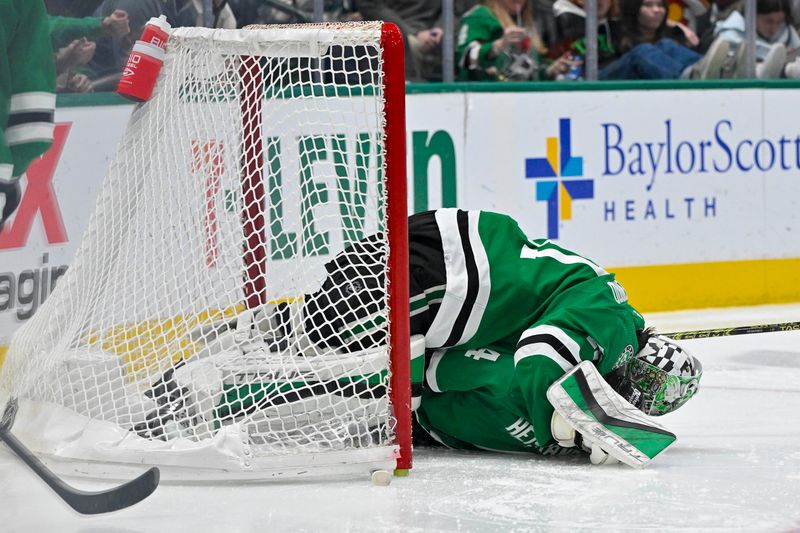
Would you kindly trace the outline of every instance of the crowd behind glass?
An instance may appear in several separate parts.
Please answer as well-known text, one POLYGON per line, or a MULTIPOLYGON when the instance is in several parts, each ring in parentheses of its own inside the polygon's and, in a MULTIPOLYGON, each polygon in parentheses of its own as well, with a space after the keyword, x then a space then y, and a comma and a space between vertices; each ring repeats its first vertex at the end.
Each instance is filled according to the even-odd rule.
POLYGON ((113 91, 133 44, 150 18, 164 15, 172 26, 202 26, 233 29, 253 24, 280 24, 300 22, 382 20, 397 23, 404 36, 406 47, 406 73, 408 82, 467 81, 540 81, 756 78, 763 79, 800 78, 800 62, 796 57, 800 42, 794 21, 800 21, 800 0, 46 0, 60 92, 113 91))

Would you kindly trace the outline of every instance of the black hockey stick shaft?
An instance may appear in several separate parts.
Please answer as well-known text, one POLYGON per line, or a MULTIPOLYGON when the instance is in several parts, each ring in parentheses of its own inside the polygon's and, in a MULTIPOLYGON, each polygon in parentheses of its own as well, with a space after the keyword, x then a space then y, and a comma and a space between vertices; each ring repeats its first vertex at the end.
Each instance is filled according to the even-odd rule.
POLYGON ((751 334, 786 331, 793 331, 800 330, 800 321, 790 322, 756 325, 742 326, 712 329, 667 333, 664 335, 676 340, 681 340, 705 338, 751 334))
POLYGON ((137 503, 153 493, 159 483, 159 471, 155 466, 135 479, 117 487, 103 491, 95 492, 89 492, 75 489, 66 484, 49 469, 4 426, 0 426, 0 439, 72 508, 79 513, 87 515, 105 513, 125 508, 137 503))

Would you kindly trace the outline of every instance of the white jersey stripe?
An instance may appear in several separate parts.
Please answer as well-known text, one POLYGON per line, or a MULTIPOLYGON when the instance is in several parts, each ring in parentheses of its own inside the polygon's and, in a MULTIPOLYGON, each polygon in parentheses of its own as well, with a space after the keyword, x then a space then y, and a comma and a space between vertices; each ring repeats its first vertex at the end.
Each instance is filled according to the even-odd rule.
POLYGON ((548 334, 555 337, 566 347, 576 360, 580 361, 580 347, 576 341, 560 328, 553 326, 544 324, 525 330, 520 337, 520 341, 521 341, 531 336, 541 334, 548 334))
POLYGON ((603 347, 600 346, 595 339, 590 336, 586 337, 587 342, 591 345, 594 351, 593 361, 598 361, 603 358, 604 351, 603 347))
POLYGON ((576 255, 568 255, 557 249, 537 249, 526 246, 523 246, 520 256, 521 258, 534 259, 545 257, 553 259, 563 264, 584 264, 588 266, 599 276, 607 275, 609 273, 591 261, 583 257, 576 255))
POLYGON ((562 357, 551 345, 544 343, 534 343, 519 349, 515 352, 514 360, 515 366, 524 359, 534 356, 545 356, 551 359, 559 365, 565 372, 570 370, 574 365, 562 357))
POLYGON ((422 293, 417 295, 410 298, 409 303, 412 304, 417 301, 425 298, 425 294, 424 292, 422 293))
MULTIPOLYGON (((564 358, 555 347, 545 342, 539 342, 525 345, 515 351, 515 365, 524 358, 536 355, 544 355, 554 360, 563 370, 567 371, 573 367, 573 363, 564 358)), ((549 325, 541 325, 526 330, 520 337, 521 344, 525 339, 535 335, 550 335, 556 338, 569 352, 575 361, 580 361, 580 346, 565 332, 561 329, 557 327, 549 325)))
POLYGON ((24 112, 47 111, 53 111, 56 106, 56 94, 45 92, 27 92, 13 95, 10 100, 9 109, 9 114, 24 112))
POLYGON ((468 61, 466 66, 471 70, 478 68, 479 64, 478 60, 480 55, 480 51, 481 45, 477 42, 473 42, 468 45, 466 53, 466 57, 468 57, 468 61))
POLYGON ((430 309, 428 304, 424 306, 416 309, 412 311, 411 311, 409 316, 412 317, 427 311, 430 309))
POLYGON ((478 226, 480 211, 468 211, 469 229, 469 239, 478 273, 478 294, 463 332, 457 344, 463 344, 469 341, 476 333, 480 325, 485 309, 488 304, 491 288, 490 268, 487 254, 479 235, 478 226))
POLYGON ((457 209, 453 208, 436 210, 435 215, 442 239, 447 285, 446 291, 439 309, 426 335, 426 347, 442 347, 450 336, 455 321, 458 316, 467 293, 467 271, 457 223, 457 209))
MULTIPOLYGON (((425 289, 422 293, 410 298, 410 304, 414 303, 427 298, 431 293, 438 291, 442 291, 446 289, 446 285, 439 285, 425 289)), ((442 303, 442 298, 435 298, 427 301, 425 305, 410 312, 410 316, 412 317, 429 310, 431 305, 442 303)))
POLYGON ((443 349, 435 351, 431 358, 430 362, 425 375, 425 380, 429 388, 434 392, 441 393, 441 391, 438 385, 436 377, 436 373, 439 363, 447 351, 443 349))
POLYGON ((446 290, 447 287, 445 283, 441 285, 435 286, 425 289, 423 294, 426 296, 433 292, 446 290))
POLYGON ((37 123, 26 123, 8 127, 6 131, 6 139, 9 146, 32 142, 49 142, 53 140, 54 123, 39 122, 37 123))

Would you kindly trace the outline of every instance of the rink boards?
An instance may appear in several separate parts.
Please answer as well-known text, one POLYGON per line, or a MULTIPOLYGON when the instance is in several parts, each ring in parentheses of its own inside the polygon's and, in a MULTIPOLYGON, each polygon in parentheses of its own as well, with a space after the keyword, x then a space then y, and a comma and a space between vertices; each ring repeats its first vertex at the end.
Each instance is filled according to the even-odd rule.
MULTIPOLYGON (((711 88, 697 84, 640 86, 584 84, 577 90, 554 91, 555 85, 480 85, 410 86, 407 104, 407 153, 410 211, 447 207, 497 210, 513 215, 530 235, 547 237, 594 259, 619 275, 635 305, 645 311, 800 300, 800 290, 795 282, 800 272, 800 213, 800 128, 793 113, 795 89, 785 84, 742 83, 711 88)), ((132 108, 117 98, 102 95, 59 99, 55 148, 31 169, 25 194, 29 207, 0 238, 0 344, 39 307, 69 263, 87 223, 102 178, 132 108)), ((336 212, 337 190, 331 164, 317 164, 309 177, 326 185, 330 205, 314 206, 315 211, 336 212)), ((285 184, 301 178, 289 170, 282 175, 285 184)))

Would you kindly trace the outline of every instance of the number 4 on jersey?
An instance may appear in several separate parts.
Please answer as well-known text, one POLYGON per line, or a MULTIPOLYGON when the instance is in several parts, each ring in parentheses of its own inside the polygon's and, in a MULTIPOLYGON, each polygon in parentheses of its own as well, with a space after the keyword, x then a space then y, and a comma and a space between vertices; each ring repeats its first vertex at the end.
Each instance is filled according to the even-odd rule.
POLYGON ((480 349, 469 350, 464 353, 464 356, 469 357, 476 360, 489 360, 493 362, 497 360, 500 356, 499 352, 486 348, 478 348, 480 349))

